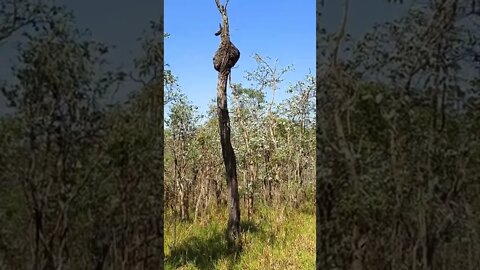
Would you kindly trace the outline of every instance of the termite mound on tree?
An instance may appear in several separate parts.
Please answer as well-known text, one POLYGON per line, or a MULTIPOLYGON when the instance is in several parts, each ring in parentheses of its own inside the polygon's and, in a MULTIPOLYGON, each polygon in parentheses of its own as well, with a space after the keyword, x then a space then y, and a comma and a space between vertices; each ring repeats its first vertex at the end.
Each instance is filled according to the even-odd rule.
POLYGON ((240 57, 240 52, 234 45, 231 41, 225 41, 227 42, 222 41, 220 45, 213 58, 213 61, 214 67, 217 72, 221 72, 228 71, 236 64, 240 57))

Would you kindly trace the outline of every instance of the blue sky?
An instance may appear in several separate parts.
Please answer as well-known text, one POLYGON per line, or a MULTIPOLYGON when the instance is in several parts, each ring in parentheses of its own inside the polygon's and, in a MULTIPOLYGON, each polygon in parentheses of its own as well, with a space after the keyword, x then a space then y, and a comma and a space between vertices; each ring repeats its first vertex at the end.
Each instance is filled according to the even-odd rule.
POLYGON ((85 0, 79 1, 61 0, 57 0, 58 4, 66 5, 69 9, 73 11, 77 25, 82 28, 88 28, 92 31, 92 36, 96 41, 100 41, 117 47, 111 51, 110 57, 115 65, 123 65, 128 67, 132 66, 131 59, 140 52, 140 45, 136 39, 141 36, 143 31, 149 27, 149 21, 153 20, 157 21, 160 20, 161 8, 161 3, 156 0, 147 0, 137 1, 134 3, 130 0, 85 0))
MULTIPOLYGON (((285 86, 302 79, 311 71, 315 75, 316 37, 315 31, 316 13, 316 3, 312 0, 295 1, 291 0, 272 0, 250 1, 230 0, 228 8, 232 40, 241 52, 241 57, 232 76, 234 82, 241 82, 249 86, 243 78, 245 71, 254 69, 257 65, 251 56, 256 53, 279 60, 279 66, 294 65, 295 70, 285 76, 285 86)), ((213 68, 212 57, 218 46, 219 38, 213 35, 218 29, 220 16, 213 0, 165 0, 164 7, 165 30, 172 35, 165 42, 165 60, 179 79, 180 86, 192 102, 199 106, 201 112, 205 112, 209 101, 215 97, 217 73, 213 68)), ((75 1, 61 0, 56 3, 64 4, 74 12, 79 28, 90 28, 94 38, 117 47, 111 51, 110 58, 114 66, 122 65, 126 68, 131 67, 131 60, 139 51, 139 45, 136 40, 148 26, 150 20, 159 20, 161 10, 161 2, 156 0, 145 0, 133 3, 129 0, 107 0, 99 1, 91 0, 75 1)), ((350 16, 348 29, 356 35, 363 33, 375 23, 391 19, 405 13, 413 0, 405 0, 403 5, 389 3, 385 0, 369 0, 355 1, 351 0, 350 16)), ((336 29, 342 14, 342 0, 325 0, 326 4, 323 10, 324 15, 319 18, 322 24, 331 30, 336 29)), ((20 40, 14 37, 0 47, 0 58, 5 65, 0 65, 0 79, 8 78, 11 63, 15 60, 15 44, 20 40)), ((4 98, 0 94, 0 115, 6 111, 4 98)), ((135 89, 126 85, 124 93, 135 89)))
MULTIPOLYGON (((285 0, 281 1, 275 0, 249 1, 230 0, 227 8, 229 19, 231 39, 241 53, 240 59, 237 63, 236 68, 232 69, 232 82, 239 82, 247 86, 251 86, 243 77, 246 71, 253 71, 257 65, 252 55, 256 53, 279 60, 278 65, 283 66, 293 64, 295 70, 285 74, 283 87, 302 79, 310 72, 315 75, 316 37, 316 4, 313 0, 291 1, 285 0)), ((198 106, 201 113, 205 112, 211 100, 216 97, 216 88, 217 72, 213 69, 212 58, 219 44, 219 37, 214 36, 221 19, 214 0, 193 1, 189 0, 165 0, 165 31, 172 35, 165 42, 165 62, 170 65, 171 70, 179 79, 179 83, 182 90, 194 104, 198 106)), ((281 88, 275 99, 287 97, 284 93, 285 87, 281 88)))
MULTIPOLYGON (((371 30, 374 24, 393 20, 405 15, 415 2, 415 0, 404 0, 403 4, 395 3, 390 3, 386 0, 350 0, 349 15, 347 19, 347 31, 355 37, 362 35, 371 30)), ((343 13, 343 0, 325 0, 325 5, 321 11, 320 24, 330 31, 334 31, 338 29, 342 19, 343 13)))

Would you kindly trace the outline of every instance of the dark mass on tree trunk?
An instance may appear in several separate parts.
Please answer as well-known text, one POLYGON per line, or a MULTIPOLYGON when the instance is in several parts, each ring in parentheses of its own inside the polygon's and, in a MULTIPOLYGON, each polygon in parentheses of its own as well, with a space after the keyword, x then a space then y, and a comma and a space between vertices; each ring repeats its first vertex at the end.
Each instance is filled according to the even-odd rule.
POLYGON ((222 41, 219 48, 218 49, 215 54, 213 60, 215 70, 219 72, 223 72, 227 71, 230 72, 230 69, 236 64, 240 57, 240 51, 236 48, 232 42, 228 40, 229 41, 222 41))

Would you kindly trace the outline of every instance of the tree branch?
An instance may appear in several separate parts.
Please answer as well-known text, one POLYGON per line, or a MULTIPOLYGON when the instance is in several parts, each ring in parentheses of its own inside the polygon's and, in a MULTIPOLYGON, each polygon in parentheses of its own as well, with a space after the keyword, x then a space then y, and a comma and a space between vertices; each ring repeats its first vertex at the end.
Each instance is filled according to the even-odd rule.
POLYGON ((349 0, 345 0, 344 3, 344 14, 342 23, 337 37, 336 38, 334 50, 333 55, 333 66, 336 70, 337 67, 338 53, 341 42, 345 35, 347 20, 349 9, 349 0))
MULTIPOLYGON (((216 5, 219 11, 222 15, 224 15, 224 11, 225 9, 223 5, 222 6, 219 0, 215 0, 216 5)), ((228 4, 228 1, 227 2, 228 4)))

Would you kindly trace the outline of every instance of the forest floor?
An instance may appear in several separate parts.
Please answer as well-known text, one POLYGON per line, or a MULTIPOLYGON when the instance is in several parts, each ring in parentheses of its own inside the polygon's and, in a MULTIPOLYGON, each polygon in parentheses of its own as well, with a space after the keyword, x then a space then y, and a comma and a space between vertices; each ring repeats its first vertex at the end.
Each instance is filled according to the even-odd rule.
POLYGON ((227 270, 236 269, 315 269, 315 211, 313 202, 311 206, 295 210, 284 207, 259 207, 250 221, 246 219, 246 213, 242 213, 242 231, 243 251, 238 254, 228 254, 225 236, 225 229, 227 222, 227 214, 225 210, 220 210, 194 222, 178 222, 175 227, 168 213, 165 218, 165 269, 197 269, 202 270, 223 269, 227 270), (176 239, 174 245, 174 234, 176 239))

